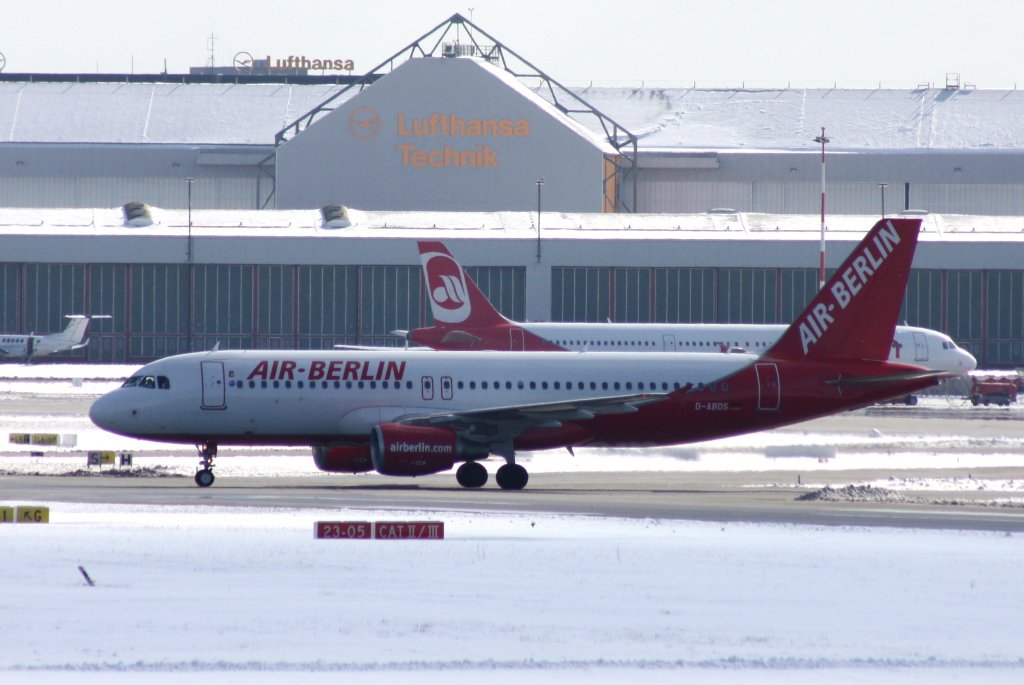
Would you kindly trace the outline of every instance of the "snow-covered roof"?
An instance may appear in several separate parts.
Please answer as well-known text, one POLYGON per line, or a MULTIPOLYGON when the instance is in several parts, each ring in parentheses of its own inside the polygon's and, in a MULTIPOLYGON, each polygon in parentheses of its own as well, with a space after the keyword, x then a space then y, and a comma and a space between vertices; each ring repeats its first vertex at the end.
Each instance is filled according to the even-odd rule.
POLYGON ((339 85, 253 84, 87 83, 0 82, 0 142, 37 143, 211 144, 273 145, 275 133, 340 89, 339 85))
MULTIPOLYGON (((536 235, 536 213, 528 212, 364 211, 348 208, 351 225, 344 228, 326 228, 319 210, 191 210, 193 235, 246 237, 297 236, 346 236, 445 237, 519 238, 536 235)), ((774 240, 805 240, 820 233, 819 215, 784 215, 714 210, 697 214, 645 214, 544 212, 542 216, 543 235, 560 239, 641 238, 746 239, 762 237, 774 240)), ((0 236, 33 234, 46 235, 180 235, 188 226, 188 210, 151 208, 152 226, 127 226, 121 208, 0 208, 0 236)), ((938 214, 912 211, 902 215, 922 217, 924 240, 960 242, 978 241, 1024 243, 1024 217, 938 214)), ((829 236, 858 239, 878 220, 878 216, 833 215, 826 218, 829 236)))
MULTIPOLYGON (((642 150, 814 150, 813 138, 826 126, 831 150, 899 150, 1024 151, 1024 91, 1008 90, 937 89, 903 90, 786 89, 776 90, 593 87, 574 89, 587 102, 638 136, 642 150)), ((74 83, 1 82, 0 87, 0 142, 34 143, 272 144, 276 133, 343 87, 338 85, 260 84, 74 83)), ((588 117, 580 123, 603 136, 597 122, 588 117)), ((358 89, 350 89, 333 107, 358 94, 358 89)))
POLYGON ((825 125, 830 150, 1024 150, 1024 91, 927 89, 907 90, 785 89, 779 90, 590 88, 579 91, 583 98, 637 135, 643 148, 743 149, 764 150, 812 150, 819 147, 813 140, 825 125))

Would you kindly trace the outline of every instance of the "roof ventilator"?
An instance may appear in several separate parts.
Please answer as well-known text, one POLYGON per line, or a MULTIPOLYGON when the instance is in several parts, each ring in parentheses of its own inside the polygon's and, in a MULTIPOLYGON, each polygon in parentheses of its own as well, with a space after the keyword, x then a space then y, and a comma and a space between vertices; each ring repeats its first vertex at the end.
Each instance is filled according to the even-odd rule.
POLYGON ((347 207, 339 204, 329 204, 322 207, 320 211, 323 219, 323 228, 345 228, 351 226, 351 222, 347 207))
POLYGON ((139 227, 151 226, 154 223, 150 206, 143 202, 134 201, 123 204, 122 209, 126 226, 139 227))

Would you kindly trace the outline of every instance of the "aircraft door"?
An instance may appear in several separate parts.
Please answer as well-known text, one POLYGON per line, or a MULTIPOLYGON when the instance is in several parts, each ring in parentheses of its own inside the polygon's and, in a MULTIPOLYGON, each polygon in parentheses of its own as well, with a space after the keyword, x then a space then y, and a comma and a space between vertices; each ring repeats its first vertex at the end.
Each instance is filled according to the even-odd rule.
POLYGON ((755 368, 758 384, 758 409, 765 411, 774 411, 779 409, 781 396, 780 391, 780 379, 777 365, 773 363, 756 363, 755 368))
POLYGON ((676 348, 675 335, 664 334, 662 335, 663 341, 663 351, 675 351, 676 348))
POLYGON ((525 348, 525 338, 523 330, 516 328, 510 328, 510 351, 523 351, 525 348))
POLYGON ((451 376, 443 376, 440 378, 441 384, 441 398, 444 400, 451 400, 453 397, 453 382, 451 376))
POLYGON ((201 363, 202 383, 202 409, 226 409, 226 400, 223 362, 209 362, 205 361, 201 363))
POLYGON ((914 345, 915 349, 915 361, 919 362, 924 361, 928 361, 929 357, 929 353, 926 336, 919 332, 913 332, 914 345))
POLYGON ((423 400, 434 400, 434 385, 433 378, 429 376, 423 376, 421 379, 421 396, 423 400))

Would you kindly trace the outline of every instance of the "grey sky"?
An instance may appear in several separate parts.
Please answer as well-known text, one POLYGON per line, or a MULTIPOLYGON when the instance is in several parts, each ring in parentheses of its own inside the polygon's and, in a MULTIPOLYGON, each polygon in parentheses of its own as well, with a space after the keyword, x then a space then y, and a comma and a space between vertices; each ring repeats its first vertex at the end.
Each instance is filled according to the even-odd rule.
POLYGON ((217 63, 230 64, 234 53, 245 50, 257 56, 353 59, 358 72, 372 67, 455 12, 472 15, 475 22, 559 80, 571 85, 697 84, 701 86, 792 86, 912 87, 920 83, 944 84, 947 72, 960 72, 962 81, 986 88, 1024 87, 1020 34, 1024 21, 1024 2, 1013 0, 861 0, 854 2, 795 0, 646 1, 468 0, 461 2, 398 0, 348 2, 312 0, 285 2, 182 0, 155 2, 147 0, 62 0, 55 2, 6 2, 0 14, 0 51, 6 58, 5 72, 162 72, 180 72, 207 62, 207 36, 215 34, 217 63))

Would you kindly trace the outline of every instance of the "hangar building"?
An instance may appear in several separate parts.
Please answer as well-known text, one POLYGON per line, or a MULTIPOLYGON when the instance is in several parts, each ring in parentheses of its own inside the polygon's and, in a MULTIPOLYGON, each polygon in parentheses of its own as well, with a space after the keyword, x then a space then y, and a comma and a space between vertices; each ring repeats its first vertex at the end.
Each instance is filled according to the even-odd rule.
MULTIPOLYGON (((817 288, 818 220, 811 215, 562 213, 543 214, 539 235, 531 212, 349 212, 350 226, 335 228, 315 210, 194 210, 190 222, 187 210, 152 210, 152 226, 134 226, 117 210, 53 209, 0 210, 0 240, 5 257, 0 266, 0 325, 4 331, 56 331, 67 313, 110 314, 113 319, 95 321, 89 347, 71 358, 110 362, 141 362, 174 353, 220 346, 240 348, 329 348, 334 344, 400 345, 390 331, 431 324, 430 313, 422 286, 416 239, 444 240, 493 302, 511 319, 526 320, 649 322, 790 322, 817 288)), ((1024 275, 1019 258, 1024 242, 1020 218, 927 215, 902 315, 908 323, 946 331, 990 368, 1024 364, 1024 275)), ((827 266, 836 268, 877 216, 837 216, 828 235, 827 266)))
POLYGON ((817 214, 820 194, 820 148, 813 140, 826 125, 829 214, 869 214, 880 210, 884 183, 886 210, 923 209, 938 213, 1024 215, 1024 90, 977 90, 955 78, 910 89, 764 89, 681 87, 565 87, 475 24, 456 14, 361 76, 220 74, 92 75, 0 74, 0 207, 114 207, 136 200, 167 208, 188 207, 187 177, 192 178, 192 207, 216 209, 314 209, 331 202, 371 210, 410 209, 525 212, 536 207, 536 182, 543 177, 543 205, 551 211, 702 212, 717 208, 764 213, 817 214))
POLYGON ((208 75, 90 76, 0 75, 0 209, 0 295, 0 331, 56 331, 67 313, 113 314, 113 320, 97 322, 90 347, 67 358, 134 362, 211 345, 324 348, 336 343, 389 344, 388 331, 430 323, 419 279, 415 238, 445 239, 506 315, 527 320, 783 322, 809 299, 815 281, 821 153, 813 139, 828 125, 829 263, 833 267, 880 213, 930 210, 905 309, 906 322, 947 331, 989 367, 1024 365, 1024 97, 1015 91, 979 91, 956 83, 908 90, 641 88, 564 87, 472 23, 456 15, 361 77, 208 75), (152 204, 155 224, 147 228, 127 227, 119 207, 130 200, 152 204), (318 208, 333 202, 355 207, 352 228, 327 229, 318 208))

